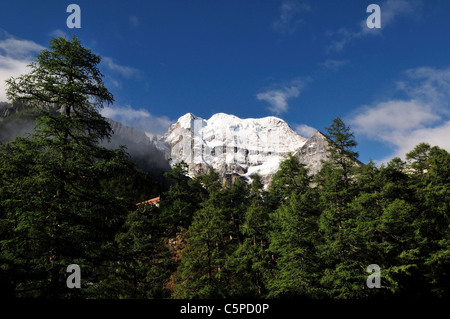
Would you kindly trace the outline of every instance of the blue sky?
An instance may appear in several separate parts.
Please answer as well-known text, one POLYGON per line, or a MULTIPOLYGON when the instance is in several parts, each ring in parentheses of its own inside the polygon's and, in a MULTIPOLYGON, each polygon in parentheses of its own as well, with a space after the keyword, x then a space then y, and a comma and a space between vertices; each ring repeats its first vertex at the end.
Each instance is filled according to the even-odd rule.
POLYGON ((239 0, 98 1, 25 1, 17 0, 0 4, 0 100, 5 100, 3 80, 26 72, 26 66, 41 49, 45 48, 52 37, 77 35, 84 45, 103 57, 100 67, 105 76, 105 83, 115 98, 115 104, 102 110, 104 115, 153 133, 162 133, 183 114, 190 112, 206 119, 218 112, 233 114, 242 118, 272 116, 281 117, 303 136, 310 134, 312 128, 324 131, 338 115, 355 131, 361 161, 386 161, 395 156, 402 156, 422 141, 450 150, 450 1, 446 0, 315 0, 239 0), (81 7, 81 29, 68 29, 66 7, 73 2, 81 7), (381 9, 381 29, 369 29, 366 24, 368 4, 378 4, 381 9))

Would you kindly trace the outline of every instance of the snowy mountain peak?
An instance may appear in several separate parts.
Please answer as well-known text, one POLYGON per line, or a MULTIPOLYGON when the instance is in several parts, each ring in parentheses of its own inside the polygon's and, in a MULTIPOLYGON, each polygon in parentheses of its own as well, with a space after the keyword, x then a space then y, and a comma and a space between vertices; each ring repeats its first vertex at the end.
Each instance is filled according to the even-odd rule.
POLYGON ((203 120, 191 113, 188 113, 179 118, 177 122, 182 128, 189 129, 193 126, 192 123, 195 120, 203 120))
POLYGON ((164 138, 169 145, 171 152, 170 156, 174 162, 184 160, 189 166, 189 172, 191 176, 206 173, 209 168, 213 167, 226 176, 238 175, 250 177, 256 173, 264 176, 270 176, 278 170, 280 161, 289 153, 293 153, 297 151, 306 143, 307 139, 302 137, 292 130, 286 122, 281 119, 273 117, 242 119, 236 116, 223 113, 217 113, 207 120, 198 117, 191 113, 187 113, 178 119, 177 123, 173 124, 164 138))

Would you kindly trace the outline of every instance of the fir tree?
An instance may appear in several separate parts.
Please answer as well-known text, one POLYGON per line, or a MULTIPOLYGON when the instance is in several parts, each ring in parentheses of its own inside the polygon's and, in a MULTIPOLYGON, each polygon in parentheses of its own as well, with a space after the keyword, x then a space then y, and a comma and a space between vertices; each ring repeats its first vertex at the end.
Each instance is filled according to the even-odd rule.
POLYGON ((340 298, 349 298, 357 296, 360 292, 360 287, 364 281, 364 267, 356 257, 359 244, 355 235, 355 222, 356 214, 351 208, 351 202, 356 194, 354 181, 356 158, 358 154, 352 149, 357 145, 350 128, 340 118, 336 118, 327 130, 330 141, 329 154, 329 160, 323 164, 321 171, 317 174, 316 179, 319 188, 321 213, 318 222, 320 232, 324 240, 318 247, 323 269, 321 283, 329 296, 340 298))
POLYGON ((252 297, 261 298, 265 296, 266 292, 266 287, 265 274, 268 266, 269 256, 267 250, 269 243, 268 233, 270 229, 269 220, 269 208, 267 202, 267 196, 263 189, 264 186, 259 175, 254 175, 247 198, 244 203, 242 221, 239 223, 240 233, 242 237, 237 248, 232 255, 228 257, 226 267, 229 277, 233 278, 232 283, 229 287, 229 295, 232 297, 252 297))
POLYGON ((166 172, 164 176, 171 181, 170 189, 162 195, 160 206, 163 212, 164 217, 167 221, 168 225, 168 236, 175 236, 183 229, 187 229, 192 221, 193 216, 196 210, 200 209, 200 203, 202 200, 202 194, 204 191, 197 179, 192 179, 187 176, 187 164, 184 162, 180 162, 175 164, 171 172, 166 172))
POLYGON ((118 246, 118 261, 110 270, 108 274, 108 278, 102 282, 104 292, 102 297, 113 298, 149 299, 160 298, 166 298, 170 296, 170 292, 167 285, 170 279, 170 275, 174 270, 174 265, 165 236, 165 232, 166 226, 161 215, 161 211, 156 205, 147 205, 143 204, 138 206, 135 210, 129 213, 121 231, 116 234, 116 242, 118 246))
POLYGON ((51 40, 49 49, 43 50, 31 65, 31 72, 16 79, 7 80, 7 96, 13 101, 34 107, 38 112, 37 124, 32 134, 27 138, 18 138, 0 148, 0 158, 2 226, 8 229, 1 236, 2 268, 10 272, 17 296, 60 297, 94 293, 101 269, 114 255, 112 248, 115 233, 120 226, 131 203, 109 193, 99 182, 109 176, 128 170, 128 157, 123 149, 109 150, 99 146, 100 140, 109 138, 111 131, 109 124, 98 112, 104 103, 113 103, 113 97, 103 84, 102 75, 96 66, 100 63, 100 58, 81 45, 75 35, 72 40, 57 38, 51 40), (71 264, 78 264, 82 270, 82 283, 92 282, 91 288, 70 291, 65 285, 66 267, 71 264))

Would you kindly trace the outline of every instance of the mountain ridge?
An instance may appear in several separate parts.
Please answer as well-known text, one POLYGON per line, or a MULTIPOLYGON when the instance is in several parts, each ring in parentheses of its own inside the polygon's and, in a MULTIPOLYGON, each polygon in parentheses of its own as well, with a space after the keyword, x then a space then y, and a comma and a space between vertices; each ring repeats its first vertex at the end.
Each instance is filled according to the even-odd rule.
MULTIPOLYGON (((299 161, 309 167, 311 174, 317 173, 322 165, 322 160, 327 160, 328 156, 327 148, 329 144, 327 137, 318 130, 309 138, 302 137, 289 126, 283 119, 273 116, 258 118, 240 118, 232 114, 220 112, 214 114, 208 119, 204 119, 192 113, 186 113, 170 126, 167 132, 160 137, 113 120, 106 118, 113 130, 111 141, 104 145, 110 148, 125 145, 133 161, 144 170, 154 173, 169 170, 176 162, 183 161, 188 164, 188 175, 192 177, 208 172, 211 167, 217 170, 223 181, 231 182, 238 178, 243 178, 248 181, 252 181, 252 175, 257 174, 261 176, 264 184, 268 185, 274 174, 278 171, 280 163, 289 153, 299 158, 299 161)), ((0 118, 5 118, 22 111, 21 106, 2 103, 0 107, 0 118)))
POLYGON ((302 137, 296 132, 283 120, 277 117, 271 116, 260 118, 252 118, 242 119, 232 114, 216 113, 208 119, 204 119, 191 113, 187 113, 178 119, 161 139, 167 144, 170 151, 168 155, 172 160, 172 165, 179 160, 188 163, 188 172, 190 176, 194 176, 206 173, 211 166, 218 171, 223 180, 232 181, 239 176, 249 180, 253 174, 259 174, 266 185, 279 168, 280 162, 290 153, 299 157, 300 162, 310 166, 313 173, 317 172, 321 166, 321 160, 327 158, 327 138, 318 130, 309 138, 302 137))

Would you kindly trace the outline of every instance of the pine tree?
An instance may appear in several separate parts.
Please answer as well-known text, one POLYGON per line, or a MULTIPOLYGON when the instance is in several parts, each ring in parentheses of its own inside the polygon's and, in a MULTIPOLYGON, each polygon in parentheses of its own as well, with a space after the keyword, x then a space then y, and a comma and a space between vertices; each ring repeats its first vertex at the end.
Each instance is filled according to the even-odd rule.
POLYGON ((354 179, 358 153, 352 149, 357 145, 350 128, 340 118, 336 118, 327 130, 330 141, 329 154, 329 160, 323 163, 323 167, 317 175, 315 180, 319 188, 321 214, 318 221, 320 232, 324 240, 318 247, 323 269, 321 283, 330 297, 338 298, 351 298, 360 294, 361 286, 364 282, 364 267, 356 257, 359 246, 355 232, 357 225, 355 225, 356 214, 351 207, 351 203, 356 194, 354 179))
POLYGON ((300 163, 298 158, 291 154, 288 154, 286 158, 280 163, 280 167, 272 179, 269 190, 269 196, 272 208, 275 208, 282 203, 289 200, 289 196, 294 192, 301 192, 310 186, 311 179, 308 175, 308 170, 305 165, 300 163))
POLYGON ((113 97, 103 84, 102 75, 97 67, 101 58, 82 46, 75 36, 70 41, 60 37, 51 40, 49 49, 43 50, 31 65, 31 73, 7 81, 7 96, 13 101, 34 107, 38 114, 36 127, 28 138, 18 138, 0 148, 0 158, 2 226, 1 246, 2 254, 2 268, 10 272, 17 296, 66 297, 95 293, 102 267, 114 258, 113 244, 115 232, 120 228, 128 209, 133 204, 113 195, 101 185, 101 181, 130 169, 127 155, 123 149, 109 150, 98 145, 101 140, 110 138, 111 130, 109 124, 97 111, 106 103, 113 103, 113 97), (65 284, 66 266, 77 263, 82 269, 82 283, 92 282, 89 289, 68 290, 65 284))
MULTIPOLYGON (((232 278, 232 283, 228 288, 228 294, 232 297, 238 297, 261 298, 265 296, 266 292, 266 286, 265 277, 269 256, 267 250, 269 243, 268 233, 270 228, 269 221, 269 207, 267 201, 267 195, 263 188, 264 186, 259 175, 254 175, 248 194, 244 193, 241 221, 239 223, 239 227, 241 238, 237 247, 227 261, 225 269, 228 274, 228 277, 232 278)), ((238 189, 243 185, 239 185, 238 189)))
POLYGON ((241 179, 236 179, 231 186, 221 184, 219 176, 212 167, 208 173, 198 178, 208 196, 204 196, 200 209, 196 211, 192 223, 188 229, 186 246, 182 253, 181 263, 177 270, 176 279, 177 283, 174 296, 178 298, 213 298, 235 296, 246 294, 248 290, 242 286, 246 281, 236 272, 237 268, 235 262, 242 262, 241 256, 237 256, 244 243, 244 237, 241 228, 244 221, 249 199, 249 188, 241 179))
POLYGON ((118 248, 118 262, 112 267, 108 274, 108 278, 102 282, 102 297, 123 299, 128 298, 134 299, 165 298, 170 297, 170 292, 167 286, 175 265, 170 253, 165 236, 166 225, 161 215, 161 210, 155 205, 139 205, 135 210, 129 213, 121 231, 116 234, 116 241, 118 248))
POLYGON ((411 168, 418 174, 422 175, 426 172, 429 167, 429 159, 431 147, 429 144, 425 143, 420 143, 420 144, 416 146, 413 150, 406 154, 406 159, 407 159, 409 163, 411 168))
POLYGON ((195 212, 192 223, 187 232, 187 240, 186 247, 183 249, 180 264, 175 275, 176 286, 174 293, 174 298, 214 298, 225 297, 226 292, 225 290, 226 280, 223 276, 223 267, 229 253, 230 243, 233 232, 233 226, 230 219, 229 211, 227 210, 228 202, 226 198, 226 191, 222 188, 219 180, 219 176, 214 169, 210 169, 209 173, 198 178, 202 181, 203 186, 209 195, 205 198, 201 204, 201 208, 195 212))
POLYGON ((196 210, 200 209, 200 203, 202 200, 202 194, 203 190, 198 179, 192 179, 187 176, 187 164, 184 162, 180 162, 175 164, 171 172, 166 172, 165 174, 166 178, 170 180, 171 184, 168 191, 163 194, 161 199, 160 206, 169 226, 167 236, 175 236, 183 229, 187 229, 192 221, 193 216, 196 210))
POLYGON ((416 204, 420 211, 421 220, 415 221, 418 225, 418 233, 415 237, 421 239, 420 246, 420 255, 423 260, 423 265, 419 265, 423 274, 424 284, 416 289, 429 290, 433 296, 444 297, 449 296, 450 284, 449 261, 450 249, 450 154, 446 151, 438 147, 432 147, 428 144, 422 142, 406 155, 411 168, 412 168, 414 173, 411 178, 411 188, 415 194, 416 204))
POLYGON ((317 220, 320 212, 317 208, 317 198, 315 190, 309 188, 299 193, 293 192, 288 201, 284 203, 270 217, 271 224, 270 243, 269 252, 275 256, 276 266, 268 276, 267 283, 269 292, 269 296, 291 298, 295 297, 306 298, 317 298, 324 295, 320 290, 319 277, 320 279, 319 257, 316 249, 320 243, 320 239, 317 220))

